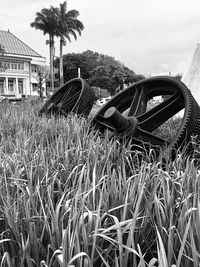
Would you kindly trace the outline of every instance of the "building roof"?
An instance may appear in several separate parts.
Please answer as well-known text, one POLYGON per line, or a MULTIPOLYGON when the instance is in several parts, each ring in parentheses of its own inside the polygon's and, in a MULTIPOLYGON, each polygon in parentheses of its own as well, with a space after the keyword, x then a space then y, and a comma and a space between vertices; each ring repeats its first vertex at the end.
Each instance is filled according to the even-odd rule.
POLYGON ((4 31, 0 30, 0 46, 1 44, 4 48, 6 53, 9 54, 26 56, 41 57, 43 57, 42 56, 28 46, 18 38, 9 31, 4 31))

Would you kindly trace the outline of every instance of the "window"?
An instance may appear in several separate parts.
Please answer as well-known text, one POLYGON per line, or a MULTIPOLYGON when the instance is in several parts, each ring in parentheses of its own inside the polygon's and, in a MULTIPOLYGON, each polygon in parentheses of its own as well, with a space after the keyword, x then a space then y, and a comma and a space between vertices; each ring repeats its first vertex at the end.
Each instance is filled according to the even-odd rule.
POLYGON ((10 69, 10 61, 4 61, 3 64, 5 69, 10 69))
POLYGON ((32 91, 37 91, 38 89, 38 84, 36 83, 32 83, 32 91))
POLYGON ((11 62, 11 69, 17 69, 17 63, 15 62, 11 62))
POLYGON ((31 65, 31 71, 34 72, 38 72, 38 66, 36 65, 31 65))
POLYGON ((0 78, 0 94, 4 94, 4 79, 2 78, 0 78))
POLYGON ((18 79, 18 88, 19 94, 23 94, 23 79, 18 79))
POLYGON ((18 69, 20 70, 24 70, 24 63, 22 62, 18 62, 18 69))
POLYGON ((8 79, 8 91, 13 92, 14 92, 14 79, 8 79))
POLYGON ((7 60, 6 62, 5 60, 3 64, 5 69, 13 69, 18 70, 16 69, 20 70, 24 70, 24 62, 20 61, 15 61, 7 60))

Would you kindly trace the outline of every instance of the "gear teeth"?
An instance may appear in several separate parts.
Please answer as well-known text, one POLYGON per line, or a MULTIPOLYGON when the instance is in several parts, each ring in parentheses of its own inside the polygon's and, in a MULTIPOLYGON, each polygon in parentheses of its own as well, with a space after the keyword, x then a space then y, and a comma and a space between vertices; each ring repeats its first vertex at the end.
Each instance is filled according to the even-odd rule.
POLYGON ((178 79, 166 76, 156 76, 158 77, 153 77, 137 82, 115 96, 102 108, 99 111, 91 122, 91 124, 94 124, 96 128, 103 132, 108 128, 108 129, 112 130, 103 115, 107 109, 113 106, 117 108, 121 112, 122 112, 129 108, 135 95, 137 94, 138 88, 142 88, 142 90, 145 90, 146 98, 146 103, 154 95, 157 90, 159 94, 165 90, 169 90, 169 94, 173 95, 173 89, 175 93, 176 92, 180 92, 183 96, 183 103, 181 103, 185 110, 181 125, 174 140, 168 145, 167 149, 173 151, 185 151, 190 154, 193 146, 189 145, 193 135, 200 135, 200 108, 190 91, 186 86, 186 85, 179 80, 178 79))

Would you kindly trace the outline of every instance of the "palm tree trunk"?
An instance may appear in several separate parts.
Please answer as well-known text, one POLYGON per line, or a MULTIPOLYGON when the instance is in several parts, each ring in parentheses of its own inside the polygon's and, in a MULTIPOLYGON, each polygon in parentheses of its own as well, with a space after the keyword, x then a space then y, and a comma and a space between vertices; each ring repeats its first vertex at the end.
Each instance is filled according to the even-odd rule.
POLYGON ((54 39, 52 35, 49 35, 49 41, 50 57, 50 85, 52 89, 53 94, 54 92, 54 72, 53 65, 54 49, 54 42, 53 38, 54 39))
POLYGON ((63 70, 63 40, 61 36, 60 41, 60 85, 61 87, 64 83, 63 70))

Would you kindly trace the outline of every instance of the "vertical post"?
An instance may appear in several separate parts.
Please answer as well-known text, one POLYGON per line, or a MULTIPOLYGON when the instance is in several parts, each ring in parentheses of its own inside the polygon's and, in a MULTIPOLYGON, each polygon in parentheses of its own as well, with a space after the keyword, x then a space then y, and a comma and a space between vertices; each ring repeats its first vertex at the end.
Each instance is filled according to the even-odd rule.
POLYGON ((53 35, 49 35, 49 40, 50 56, 50 85, 52 92, 53 94, 54 92, 54 69, 53 65, 54 55, 54 37, 53 35))
POLYGON ((5 92, 3 93, 8 94, 8 77, 6 77, 5 80, 5 92))
POLYGON ((15 89, 16 89, 15 92, 15 96, 18 97, 19 93, 18 82, 18 78, 15 79, 16 84, 15 89))
MULTIPOLYGON (((62 37, 60 39, 60 67, 59 65, 60 69, 60 86, 63 86, 64 84, 63 69, 63 43, 64 41, 62 37)), ((55 52, 54 53, 55 55, 55 52)))
POLYGON ((78 78, 80 78, 81 77, 80 68, 78 66, 78 78))

